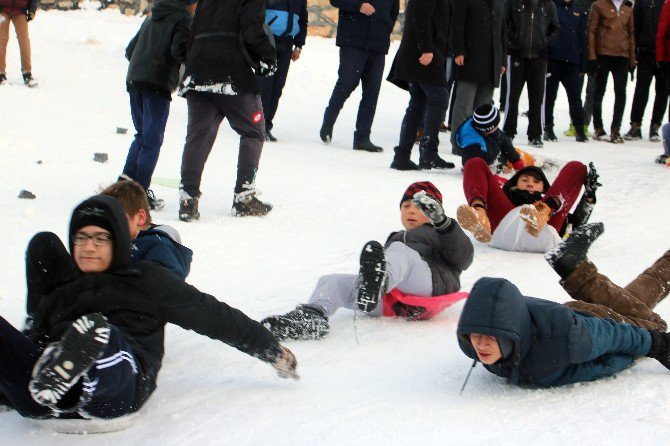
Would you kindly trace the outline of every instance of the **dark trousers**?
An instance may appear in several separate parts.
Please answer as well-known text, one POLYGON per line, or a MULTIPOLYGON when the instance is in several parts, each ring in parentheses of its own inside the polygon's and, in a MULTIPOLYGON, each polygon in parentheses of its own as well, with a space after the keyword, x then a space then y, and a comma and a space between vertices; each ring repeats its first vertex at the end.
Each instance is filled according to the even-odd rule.
POLYGON ((360 82, 362 86, 362 98, 359 106, 354 137, 354 143, 369 140, 371 128, 373 122, 384 70, 385 54, 352 47, 340 47, 340 60, 338 72, 338 79, 333 90, 329 103, 324 113, 323 126, 333 127, 345 102, 360 82))
POLYGON ((639 52, 637 60, 637 78, 631 112, 630 121, 636 123, 641 126, 644 113, 648 100, 651 81, 655 77, 655 97, 651 120, 651 124, 660 126, 663 120, 668 102, 669 83, 666 67, 657 65, 654 53, 639 52))
POLYGON ((508 60, 506 73, 508 78, 508 88, 503 128, 505 133, 511 136, 516 135, 519 99, 525 83, 527 83, 529 106, 528 116, 529 122, 527 133, 528 138, 540 138, 542 134, 542 105, 544 97, 547 62, 547 58, 539 58, 527 59, 508 56, 508 60))
POLYGON ((560 82, 565 88, 568 98, 571 122, 576 126, 584 126, 584 111, 582 105, 580 94, 580 80, 579 65, 572 63, 551 59, 548 61, 547 72, 545 106, 544 112, 545 116, 545 129, 553 128, 554 124, 554 118, 553 113, 559 85, 560 82))
POLYGON ((595 91, 593 107, 593 123, 595 129, 604 129, 602 114, 602 102, 606 90, 609 73, 611 72, 614 80, 614 89, 615 97, 613 117, 611 127, 614 130, 619 131, 621 124, 626 101, 626 88, 629 65, 628 58, 624 57, 606 56, 598 56, 597 60, 599 65, 599 69, 596 75, 595 84, 595 91))
POLYGON ((401 125, 400 139, 397 152, 409 157, 416 138, 417 129, 423 120, 424 126, 424 133, 420 143, 420 155, 422 159, 425 155, 429 157, 437 155, 439 140, 438 136, 440 124, 444 121, 449 100, 447 87, 409 82, 410 101, 401 125))
POLYGON ((144 90, 134 90, 129 91, 132 118, 136 133, 128 153, 123 173, 136 181, 146 189, 150 186, 152 176, 156 166, 163 140, 170 107, 170 99, 144 90))
POLYGON ((263 147, 265 124, 260 96, 252 94, 227 95, 191 92, 187 96, 188 116, 187 135, 181 164, 181 183, 184 190, 193 198, 201 195, 200 187, 203 170, 216 138, 222 119, 227 118, 231 126, 240 136, 235 194, 247 190, 246 186, 253 185, 263 147))
POLYGON ((261 89, 261 96, 262 104, 265 120, 265 129, 270 130, 273 128, 273 119, 277 111, 279 100, 282 94, 287 78, 293 51, 293 38, 280 38, 275 36, 275 40, 277 57, 277 69, 273 76, 265 77, 257 77, 258 82, 261 89))
POLYGON ((583 103, 584 117, 584 123, 587 127, 591 122, 593 111, 593 102, 595 90, 595 75, 590 75, 580 75, 580 85, 579 83, 580 97, 584 87, 584 82, 586 78, 586 87, 585 98, 583 103))

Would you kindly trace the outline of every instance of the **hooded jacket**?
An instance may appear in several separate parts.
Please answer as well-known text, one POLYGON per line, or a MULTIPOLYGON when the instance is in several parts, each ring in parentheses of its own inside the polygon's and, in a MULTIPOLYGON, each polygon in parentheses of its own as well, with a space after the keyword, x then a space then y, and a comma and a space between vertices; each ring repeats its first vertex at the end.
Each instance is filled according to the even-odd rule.
POLYGON ((126 57, 130 63, 128 69, 126 81, 128 90, 133 89, 147 90, 159 95, 169 98, 177 87, 179 74, 179 66, 185 62, 186 58, 188 40, 191 27, 191 16, 186 10, 181 0, 160 0, 155 3, 150 16, 143 23, 138 32, 130 42, 126 50, 126 57))
MULTIPOLYGON (((187 284, 171 272, 154 262, 140 261, 131 265, 130 240, 125 212, 119 203, 113 197, 95 196, 85 201, 75 209, 73 215, 81 209, 89 207, 98 208, 109 217, 114 244, 112 264, 106 272, 84 274, 58 288, 50 294, 42 297, 37 305, 35 322, 29 333, 30 337, 43 346, 60 338, 71 323, 81 316, 90 313, 101 313, 117 328, 132 347, 132 351, 140 366, 135 409, 139 409, 154 391, 164 352, 164 328, 167 323, 173 323, 184 328, 226 343, 248 354, 267 362, 273 362, 280 354, 279 344, 270 332, 257 322, 252 320, 240 311, 187 284)), ((70 238, 70 250, 74 246, 70 238)))
MULTIPOLYGON (((515 206, 520 206, 526 204, 532 204, 545 198, 549 198, 545 195, 551 186, 551 185, 541 168, 534 166, 528 166, 519 170, 503 185, 502 189, 505 194, 515 206), (519 178, 519 176, 532 172, 540 177, 544 187, 544 192, 531 192, 524 190, 519 190, 516 186, 519 178)), ((558 211, 562 206, 564 200, 560 197, 553 197, 554 201, 552 208, 554 211, 558 211)))
POLYGON ((651 338, 647 330, 627 324, 619 324, 609 319, 604 320, 577 313, 565 306, 554 302, 522 295, 516 286, 504 279, 484 277, 476 282, 464 306, 457 328, 459 346, 468 357, 477 360, 477 354, 469 339, 469 334, 474 333, 510 340, 513 345, 512 354, 491 365, 483 365, 487 370, 497 375, 508 379, 513 384, 532 385, 547 387, 592 380, 617 373, 633 364, 635 356, 647 354, 651 347, 651 338), (617 347, 612 346, 618 341, 617 347))

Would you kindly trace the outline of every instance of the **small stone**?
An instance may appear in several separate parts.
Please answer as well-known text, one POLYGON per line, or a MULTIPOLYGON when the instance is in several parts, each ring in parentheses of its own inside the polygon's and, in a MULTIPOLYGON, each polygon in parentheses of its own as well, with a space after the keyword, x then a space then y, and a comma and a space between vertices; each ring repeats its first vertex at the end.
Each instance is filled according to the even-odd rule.
POLYGON ((94 158, 92 159, 96 162, 104 163, 108 161, 108 154, 106 153, 94 153, 94 158))
POLYGON ((116 129, 116 133, 119 134, 126 134, 128 130, 127 128, 117 127, 116 129))
POLYGON ((18 196, 18 198, 23 199, 34 199, 37 197, 33 193, 27 190, 21 190, 21 191, 18 196))
POLYGON ((41 160, 37 160, 36 164, 37 163, 39 165, 40 165, 44 162, 41 160))

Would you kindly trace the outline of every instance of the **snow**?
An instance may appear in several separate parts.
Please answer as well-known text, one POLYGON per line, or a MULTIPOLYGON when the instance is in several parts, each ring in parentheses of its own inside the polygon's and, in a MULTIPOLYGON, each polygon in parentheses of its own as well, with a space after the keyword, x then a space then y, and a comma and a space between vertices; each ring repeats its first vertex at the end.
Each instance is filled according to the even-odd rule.
MULTIPOLYGON (((341 310, 331 320, 332 333, 324 341, 285 343, 298 357, 301 381, 280 380, 269 366, 224 345, 171 325, 167 331, 167 351, 158 387, 140 421, 128 430, 91 437, 57 434, 12 412, 0 413, 0 444, 9 445, 129 444, 333 445, 422 444, 660 444, 670 433, 670 372, 649 358, 614 378, 548 390, 515 388, 477 365, 462 395, 458 393, 472 362, 458 349, 455 331, 462 303, 457 303, 434 320, 414 323, 358 316, 356 341, 352 311, 341 310)), ((384 81, 372 136, 385 150, 381 155, 350 150, 360 90, 354 93, 341 113, 330 145, 321 144, 318 135, 322 114, 337 76, 338 50, 331 39, 309 38, 299 61, 292 65, 273 131, 280 142, 265 144, 257 181, 274 210, 264 219, 230 217, 238 137, 224 122, 205 170, 200 222, 184 223, 177 220, 177 189, 154 184, 154 190, 168 205, 154 220, 176 227, 195 254, 189 282, 257 318, 285 312, 307 299, 320 274, 356 271, 361 246, 370 239, 384 241, 389 232, 400 228, 398 203, 406 186, 416 180, 431 180, 443 193, 446 212, 451 216, 464 201, 459 171, 398 172, 388 169, 409 95, 384 81)), ((116 134, 116 127, 132 128, 125 85, 125 47, 143 19, 123 16, 116 11, 94 11, 94 1, 84 10, 39 12, 31 25, 34 73, 41 85, 31 90, 21 84, 18 49, 12 32, 8 54, 8 76, 14 85, 0 89, 0 158, 2 210, 0 214, 0 314, 15 325, 22 323, 25 296, 24 249, 36 231, 51 230, 64 238, 72 207, 120 175, 132 134, 116 134), (22 188, 37 194, 35 201, 16 198, 22 188), (96 151, 110 154, 107 164, 92 162, 96 151)), ((559 141, 538 150, 525 147, 525 118, 521 118, 517 143, 526 150, 561 160, 595 161, 603 183, 591 221, 605 221, 606 231, 590 250, 590 258, 617 283, 625 284, 667 250, 670 215, 667 199, 670 170, 652 162, 662 150, 661 144, 644 141, 614 145, 602 142, 577 143, 561 134, 568 122, 567 100, 561 91, 556 118, 559 141)), ((481 275, 507 277, 526 294, 562 302, 569 299, 541 254, 503 252, 476 242, 475 262, 461 277, 466 292, 481 275)), ((178 178, 187 119, 185 100, 175 96, 155 177, 178 178)), ((610 88, 604 101, 605 123, 609 123, 614 99, 610 88)), ((663 301, 656 310, 668 320, 670 305, 663 301)), ((441 155, 460 166, 443 141, 441 155)), ((624 123, 628 119, 634 84, 630 84, 624 123)), ((645 115, 645 131, 651 112, 651 100, 645 115)), ((387 60, 387 70, 397 47, 395 43, 387 60)))

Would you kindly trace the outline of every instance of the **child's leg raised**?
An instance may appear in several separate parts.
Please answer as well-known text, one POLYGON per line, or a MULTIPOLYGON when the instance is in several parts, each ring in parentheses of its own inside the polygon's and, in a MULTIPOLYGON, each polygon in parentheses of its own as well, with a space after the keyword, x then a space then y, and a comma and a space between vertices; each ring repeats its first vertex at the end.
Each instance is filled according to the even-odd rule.
POLYGON ((474 158, 467 161, 464 167, 463 174, 463 186, 464 192, 468 205, 472 204, 473 200, 478 199, 484 201, 492 232, 495 231, 499 223, 509 211, 515 207, 502 190, 497 180, 484 160, 479 158, 474 158))
POLYGON ((571 161, 562 168, 552 185, 545 193, 545 200, 551 197, 559 199, 562 204, 561 208, 549 219, 548 223, 555 228, 559 234, 570 210, 579 197, 580 192, 585 180, 587 171, 586 167, 583 163, 576 161, 571 161))
POLYGON ((426 261, 422 259, 418 252, 410 248, 402 242, 392 242, 385 250, 385 255, 387 274, 386 291, 396 288, 406 294, 422 296, 429 296, 433 295, 432 273, 429 266, 426 261))
POLYGON ((645 304, 648 308, 653 309, 661 300, 667 296, 670 291, 670 249, 664 255, 657 260, 652 266, 648 268, 625 287, 626 290, 645 304))

